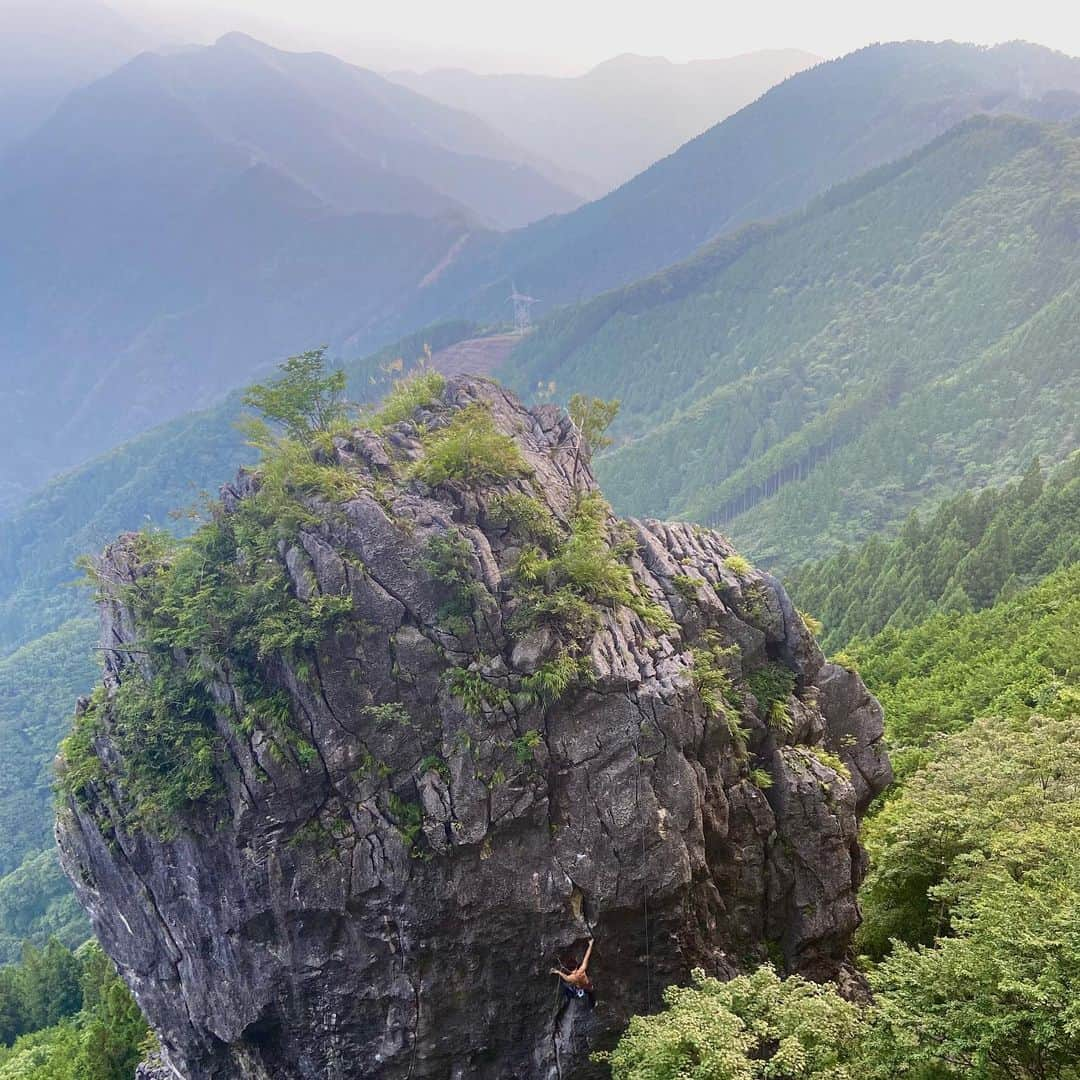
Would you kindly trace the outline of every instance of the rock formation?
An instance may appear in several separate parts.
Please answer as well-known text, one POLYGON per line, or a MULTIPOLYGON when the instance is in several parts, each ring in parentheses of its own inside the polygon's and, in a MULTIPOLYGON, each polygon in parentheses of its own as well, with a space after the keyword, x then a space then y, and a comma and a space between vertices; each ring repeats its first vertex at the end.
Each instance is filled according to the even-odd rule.
MULTIPOLYGON (((599 502, 577 428, 553 405, 528 410, 491 382, 457 377, 408 419, 324 441, 313 457, 349 481, 342 499, 309 491, 292 535, 273 552, 293 604, 338 603, 322 634, 260 656, 255 674, 232 659, 235 642, 157 646, 132 592, 162 570, 137 537, 121 537, 101 559, 104 689, 81 707, 82 758, 68 745, 58 765, 70 794, 57 819, 62 861, 98 933, 158 1034, 166 1063, 186 1078, 552 1078, 590 1075, 589 1050, 610 1045, 630 1015, 659 1007, 661 989, 698 966, 726 975, 767 959, 822 980, 840 973, 859 916, 855 893, 865 867, 857 836, 859 814, 890 779, 879 708, 855 674, 827 662, 779 583, 740 560, 724 536, 689 524, 614 520, 599 502), (116 703, 125 685, 156 678, 164 667, 201 678, 212 706, 200 716, 215 749, 212 785, 176 810, 172 827, 150 826, 134 812, 130 724, 116 703), (478 417, 515 441, 520 464, 504 473, 432 477, 416 465, 461 416, 478 417), (577 959, 593 935, 597 1009, 564 999, 548 969, 577 959), (288 707, 276 721, 249 703, 267 691, 288 707), (616 583, 589 585, 598 570, 616 583)), ((218 518, 226 524, 260 493, 260 474, 245 473, 225 491, 218 518)))

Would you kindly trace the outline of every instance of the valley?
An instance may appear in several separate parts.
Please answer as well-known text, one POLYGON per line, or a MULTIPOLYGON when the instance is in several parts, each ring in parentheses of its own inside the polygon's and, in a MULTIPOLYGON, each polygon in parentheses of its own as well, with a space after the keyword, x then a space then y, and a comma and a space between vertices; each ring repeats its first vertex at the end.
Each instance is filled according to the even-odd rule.
POLYGON ((1080 1080, 1075 1012, 1080 890, 1080 686, 1080 59, 1044 45, 886 39, 851 50, 715 48, 711 61, 620 52, 575 74, 355 65, 248 16, 227 34, 176 43, 132 3, 119 15, 92 0, 56 0, 56 18, 13 6, 0 91, 0 426, 0 859, 0 1080, 435 1080, 515 1076, 551 1080, 1080 1080))

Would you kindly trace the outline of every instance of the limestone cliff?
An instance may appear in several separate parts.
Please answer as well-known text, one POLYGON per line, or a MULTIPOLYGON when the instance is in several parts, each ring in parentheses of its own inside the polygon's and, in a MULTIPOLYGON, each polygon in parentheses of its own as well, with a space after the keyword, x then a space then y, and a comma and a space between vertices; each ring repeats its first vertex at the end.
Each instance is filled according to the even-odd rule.
MULTIPOLYGON (((105 689, 82 707, 79 760, 72 744, 59 766, 70 794, 57 820, 63 862, 103 944, 132 988, 177 1076, 201 1078, 550 1078, 588 1075, 588 1051, 610 1043, 631 1014, 658 1007, 661 988, 697 966, 727 974, 769 958, 820 979, 837 975, 859 918, 855 892, 863 872, 857 817, 889 780, 879 708, 855 674, 827 663, 778 582, 741 561, 723 536, 691 525, 612 519, 599 502, 575 426, 552 405, 528 410, 490 382, 458 378, 408 419, 336 438, 314 457, 348 482, 337 500, 315 489, 298 497, 305 510, 268 558, 285 580, 289 604, 334 610, 310 632, 241 666, 238 634, 195 644, 174 629, 165 647, 133 597, 170 559, 125 536, 101 560, 105 689), (188 733, 195 758, 212 749, 211 777, 164 824, 143 808, 134 764, 130 686, 149 680, 166 715, 173 701, 160 690, 178 672, 210 696, 188 733), (435 479, 418 465, 461 416, 479 417, 517 444, 515 468, 435 479), (565 1001, 548 969, 577 957, 593 935, 597 1009, 565 1001)), ((259 474, 243 474, 224 494, 217 527, 225 529, 261 491, 259 474)))

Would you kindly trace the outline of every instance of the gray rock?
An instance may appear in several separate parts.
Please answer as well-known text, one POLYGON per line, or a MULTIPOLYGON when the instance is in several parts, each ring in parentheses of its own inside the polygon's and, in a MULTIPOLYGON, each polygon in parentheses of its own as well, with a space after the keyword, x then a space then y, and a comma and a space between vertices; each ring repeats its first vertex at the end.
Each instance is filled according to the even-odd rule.
MULTIPOLYGON (((95 746, 111 778, 60 809, 56 826, 62 861, 94 926, 160 1038, 165 1066, 187 1080, 378 1077, 386 1080, 548 1078, 594 1075, 589 1050, 610 1045, 631 1015, 659 1007, 660 990, 700 966, 726 977, 763 959, 777 943, 789 969, 828 979, 841 973, 859 916, 855 893, 862 870, 856 816, 889 779, 877 706, 855 674, 826 664, 778 583, 756 572, 736 578, 723 562, 733 551, 720 535, 686 525, 636 521, 639 554, 628 556, 638 589, 674 615, 676 628, 661 634, 625 608, 601 608, 601 626, 582 650, 594 670, 553 703, 522 693, 523 681, 564 646, 550 630, 513 632, 513 562, 523 543, 487 527, 489 492, 401 483, 386 493, 391 462, 421 452, 409 423, 337 441, 338 461, 357 472, 365 492, 303 531, 281 554, 297 596, 350 596, 353 615, 294 669, 281 656, 266 659, 265 684, 288 693, 295 721, 316 752, 309 762, 279 751, 270 731, 243 732, 232 719, 245 694, 228 665, 218 664, 213 688, 224 755, 220 793, 191 806, 169 840, 129 829, 110 712, 95 746), (457 526, 472 550, 474 583, 487 596, 469 630, 443 625, 446 595, 421 564, 427 538, 457 526), (710 716, 692 684, 693 648, 704 633, 737 648, 727 663, 742 701, 750 753, 743 751, 724 716, 710 716), (793 732, 780 747, 741 681, 765 662, 783 662, 797 675, 793 732), (565 1001, 548 969, 579 957, 589 936, 597 938, 592 968, 601 1007, 591 1012, 565 1001), (449 688, 447 671, 465 667, 495 688, 488 704, 471 714, 449 688), (850 784, 813 756, 821 739, 853 768, 850 784), (700 578, 696 599, 681 595, 676 576, 700 578), (767 792, 751 781, 755 767, 772 774, 767 792), (373 470, 382 480, 378 498, 364 485, 373 470)), ((534 474, 509 486, 539 499, 565 524, 574 505, 575 431, 566 416, 549 405, 530 412, 490 382, 457 378, 427 419, 438 427, 453 409, 483 400, 501 429, 515 437, 534 474)), ((107 687, 139 675, 138 630, 118 588, 147 571, 129 538, 106 551, 103 632, 107 687)), ((247 474, 226 492, 226 512, 234 512, 258 485, 247 474)), ((593 487, 588 462, 580 462, 578 484, 593 487)))

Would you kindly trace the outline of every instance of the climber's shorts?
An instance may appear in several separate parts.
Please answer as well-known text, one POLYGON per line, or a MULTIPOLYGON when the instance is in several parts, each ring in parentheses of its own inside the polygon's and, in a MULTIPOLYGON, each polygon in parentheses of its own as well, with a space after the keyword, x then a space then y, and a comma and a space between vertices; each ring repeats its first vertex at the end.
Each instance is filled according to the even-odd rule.
POLYGON ((568 1000, 579 1000, 588 1009, 592 1009, 595 1005, 595 997, 591 990, 573 987, 563 982, 562 986, 564 994, 568 1000))

